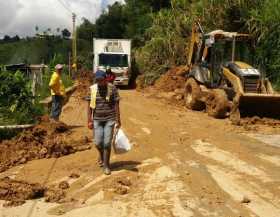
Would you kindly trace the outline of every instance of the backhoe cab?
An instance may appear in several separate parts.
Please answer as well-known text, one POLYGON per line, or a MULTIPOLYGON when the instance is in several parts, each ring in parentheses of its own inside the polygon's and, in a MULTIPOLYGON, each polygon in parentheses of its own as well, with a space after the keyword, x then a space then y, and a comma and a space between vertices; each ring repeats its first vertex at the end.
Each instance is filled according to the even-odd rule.
POLYGON ((274 92, 270 82, 259 70, 250 65, 253 59, 252 39, 250 35, 233 32, 227 32, 220 30, 216 30, 209 33, 205 34, 200 24, 193 25, 187 61, 188 67, 187 79, 185 89, 185 101, 187 108, 194 110, 205 110, 211 116, 218 118, 224 118, 229 116, 234 123, 239 123, 240 118, 240 114, 252 116, 254 115, 274 117, 280 115, 280 96, 274 92))

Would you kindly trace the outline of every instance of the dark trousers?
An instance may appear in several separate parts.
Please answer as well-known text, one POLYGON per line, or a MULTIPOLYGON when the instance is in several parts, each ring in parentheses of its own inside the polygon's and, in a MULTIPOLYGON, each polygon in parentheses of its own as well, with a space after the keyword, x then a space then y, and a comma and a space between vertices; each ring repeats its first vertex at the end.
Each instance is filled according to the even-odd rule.
POLYGON ((54 120, 58 120, 62 110, 63 100, 63 96, 57 95, 53 95, 52 98, 52 103, 51 114, 51 118, 56 119, 54 120))

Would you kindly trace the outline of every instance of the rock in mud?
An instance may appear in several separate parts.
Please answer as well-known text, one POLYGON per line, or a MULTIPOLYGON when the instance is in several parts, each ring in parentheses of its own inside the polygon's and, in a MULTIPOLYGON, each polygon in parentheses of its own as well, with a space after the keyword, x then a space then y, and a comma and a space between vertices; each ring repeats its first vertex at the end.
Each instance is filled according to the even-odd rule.
POLYGON ((68 182, 66 181, 62 181, 61 183, 60 181, 58 188, 59 186, 59 188, 64 190, 69 188, 70 186, 68 182))
POLYGON ((114 180, 114 192, 121 195, 128 194, 130 189, 131 184, 132 186, 131 180, 127 177, 119 177, 114 180))
POLYGON ((48 202, 62 202, 63 200, 66 196, 66 194, 64 190, 57 188, 51 188, 46 191, 44 197, 45 195, 45 201, 48 202))
POLYGON ((181 101, 179 100, 183 100, 184 96, 180 94, 181 95, 177 95, 176 97, 176 100, 181 101))
POLYGON ((69 177, 72 178, 76 179, 80 177, 80 175, 75 173, 71 173, 69 177))
POLYGON ((129 193, 129 189, 130 189, 128 186, 118 185, 114 188, 114 192, 121 195, 124 195, 129 193))
POLYGON ((248 197, 244 196, 241 202, 242 203, 247 204, 251 202, 251 201, 248 197))

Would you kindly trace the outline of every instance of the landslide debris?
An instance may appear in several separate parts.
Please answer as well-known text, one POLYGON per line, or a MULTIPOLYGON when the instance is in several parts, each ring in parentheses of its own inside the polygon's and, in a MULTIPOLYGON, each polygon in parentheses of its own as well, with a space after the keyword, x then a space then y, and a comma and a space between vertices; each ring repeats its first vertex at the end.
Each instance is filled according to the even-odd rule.
POLYGON ((186 78, 183 76, 185 71, 185 66, 179 66, 174 68, 173 68, 168 71, 159 78, 155 83, 155 88, 158 90, 166 92, 172 92, 176 90, 177 89, 183 89, 185 86, 186 78))
POLYGON ((66 181, 62 181, 63 182, 60 182, 58 187, 60 187, 58 188, 65 190, 63 189, 68 189, 70 186, 68 182, 66 181))
POLYGON ((279 127, 280 125, 280 120, 269 118, 262 118, 258 116, 254 116, 252 117, 246 117, 242 118, 241 123, 241 125, 245 126, 248 125, 266 125, 274 127, 279 127))
POLYGON ((185 85, 186 81, 185 75, 186 71, 186 67, 184 66, 180 66, 173 68, 168 71, 159 78, 155 83, 153 87, 147 88, 144 90, 150 93, 152 97, 167 100, 169 104, 181 106, 185 105, 184 104, 185 85))
POLYGON ((60 203, 58 202, 63 202, 63 198, 64 200, 66 196, 66 192, 63 189, 55 187, 51 187, 53 188, 49 188, 45 191, 44 195, 45 199, 46 202, 50 202, 54 203, 56 202, 60 203))
POLYGON ((87 145, 87 140, 84 139, 79 141, 70 141, 66 140, 66 136, 70 131, 69 127, 63 123, 59 122, 51 122, 46 116, 42 118, 40 123, 33 128, 24 131, 16 137, 10 140, 6 140, 0 143, 0 172, 3 172, 12 167, 21 164, 25 163, 32 160, 46 158, 56 158, 71 154, 83 150, 90 149, 90 145, 87 145))
POLYGON ((24 181, 14 180, 8 177, 4 178, 0 179, 0 199, 5 201, 7 202, 3 205, 6 207, 13 206, 18 206, 24 204, 26 200, 36 199, 45 197, 45 201, 48 202, 59 202, 63 200, 65 198, 66 194, 64 190, 56 187, 44 187, 43 185, 36 183, 29 183, 24 181))
POLYGON ((69 178, 73 178, 76 179, 80 177, 80 175, 76 173, 71 173, 69 176, 69 178))
POLYGON ((42 186, 39 184, 30 184, 26 182, 13 180, 8 177, 7 177, 0 179, 0 199, 8 202, 3 205, 6 206, 17 206, 22 204, 25 203, 25 200, 32 199, 40 198, 43 197, 46 189, 42 186))
POLYGON ((77 87, 76 95, 80 97, 84 97, 89 95, 89 88, 93 83, 94 78, 93 75, 92 71, 80 71, 80 72, 77 79, 78 86, 77 87))
POLYGON ((135 177, 121 176, 111 179, 108 183, 107 182, 104 186, 104 189, 102 189, 106 192, 109 191, 114 193, 115 194, 120 195, 124 195, 129 193, 131 189, 133 181, 135 183, 135 179, 134 181, 131 180, 136 178, 135 177))

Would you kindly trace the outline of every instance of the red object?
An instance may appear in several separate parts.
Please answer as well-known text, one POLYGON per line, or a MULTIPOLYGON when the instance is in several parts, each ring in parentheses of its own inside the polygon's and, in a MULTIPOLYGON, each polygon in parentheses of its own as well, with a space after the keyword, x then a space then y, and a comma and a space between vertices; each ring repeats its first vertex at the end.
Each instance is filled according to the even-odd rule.
POLYGON ((106 78, 105 78, 107 82, 113 83, 116 77, 116 75, 112 73, 108 74, 106 74, 106 78))

